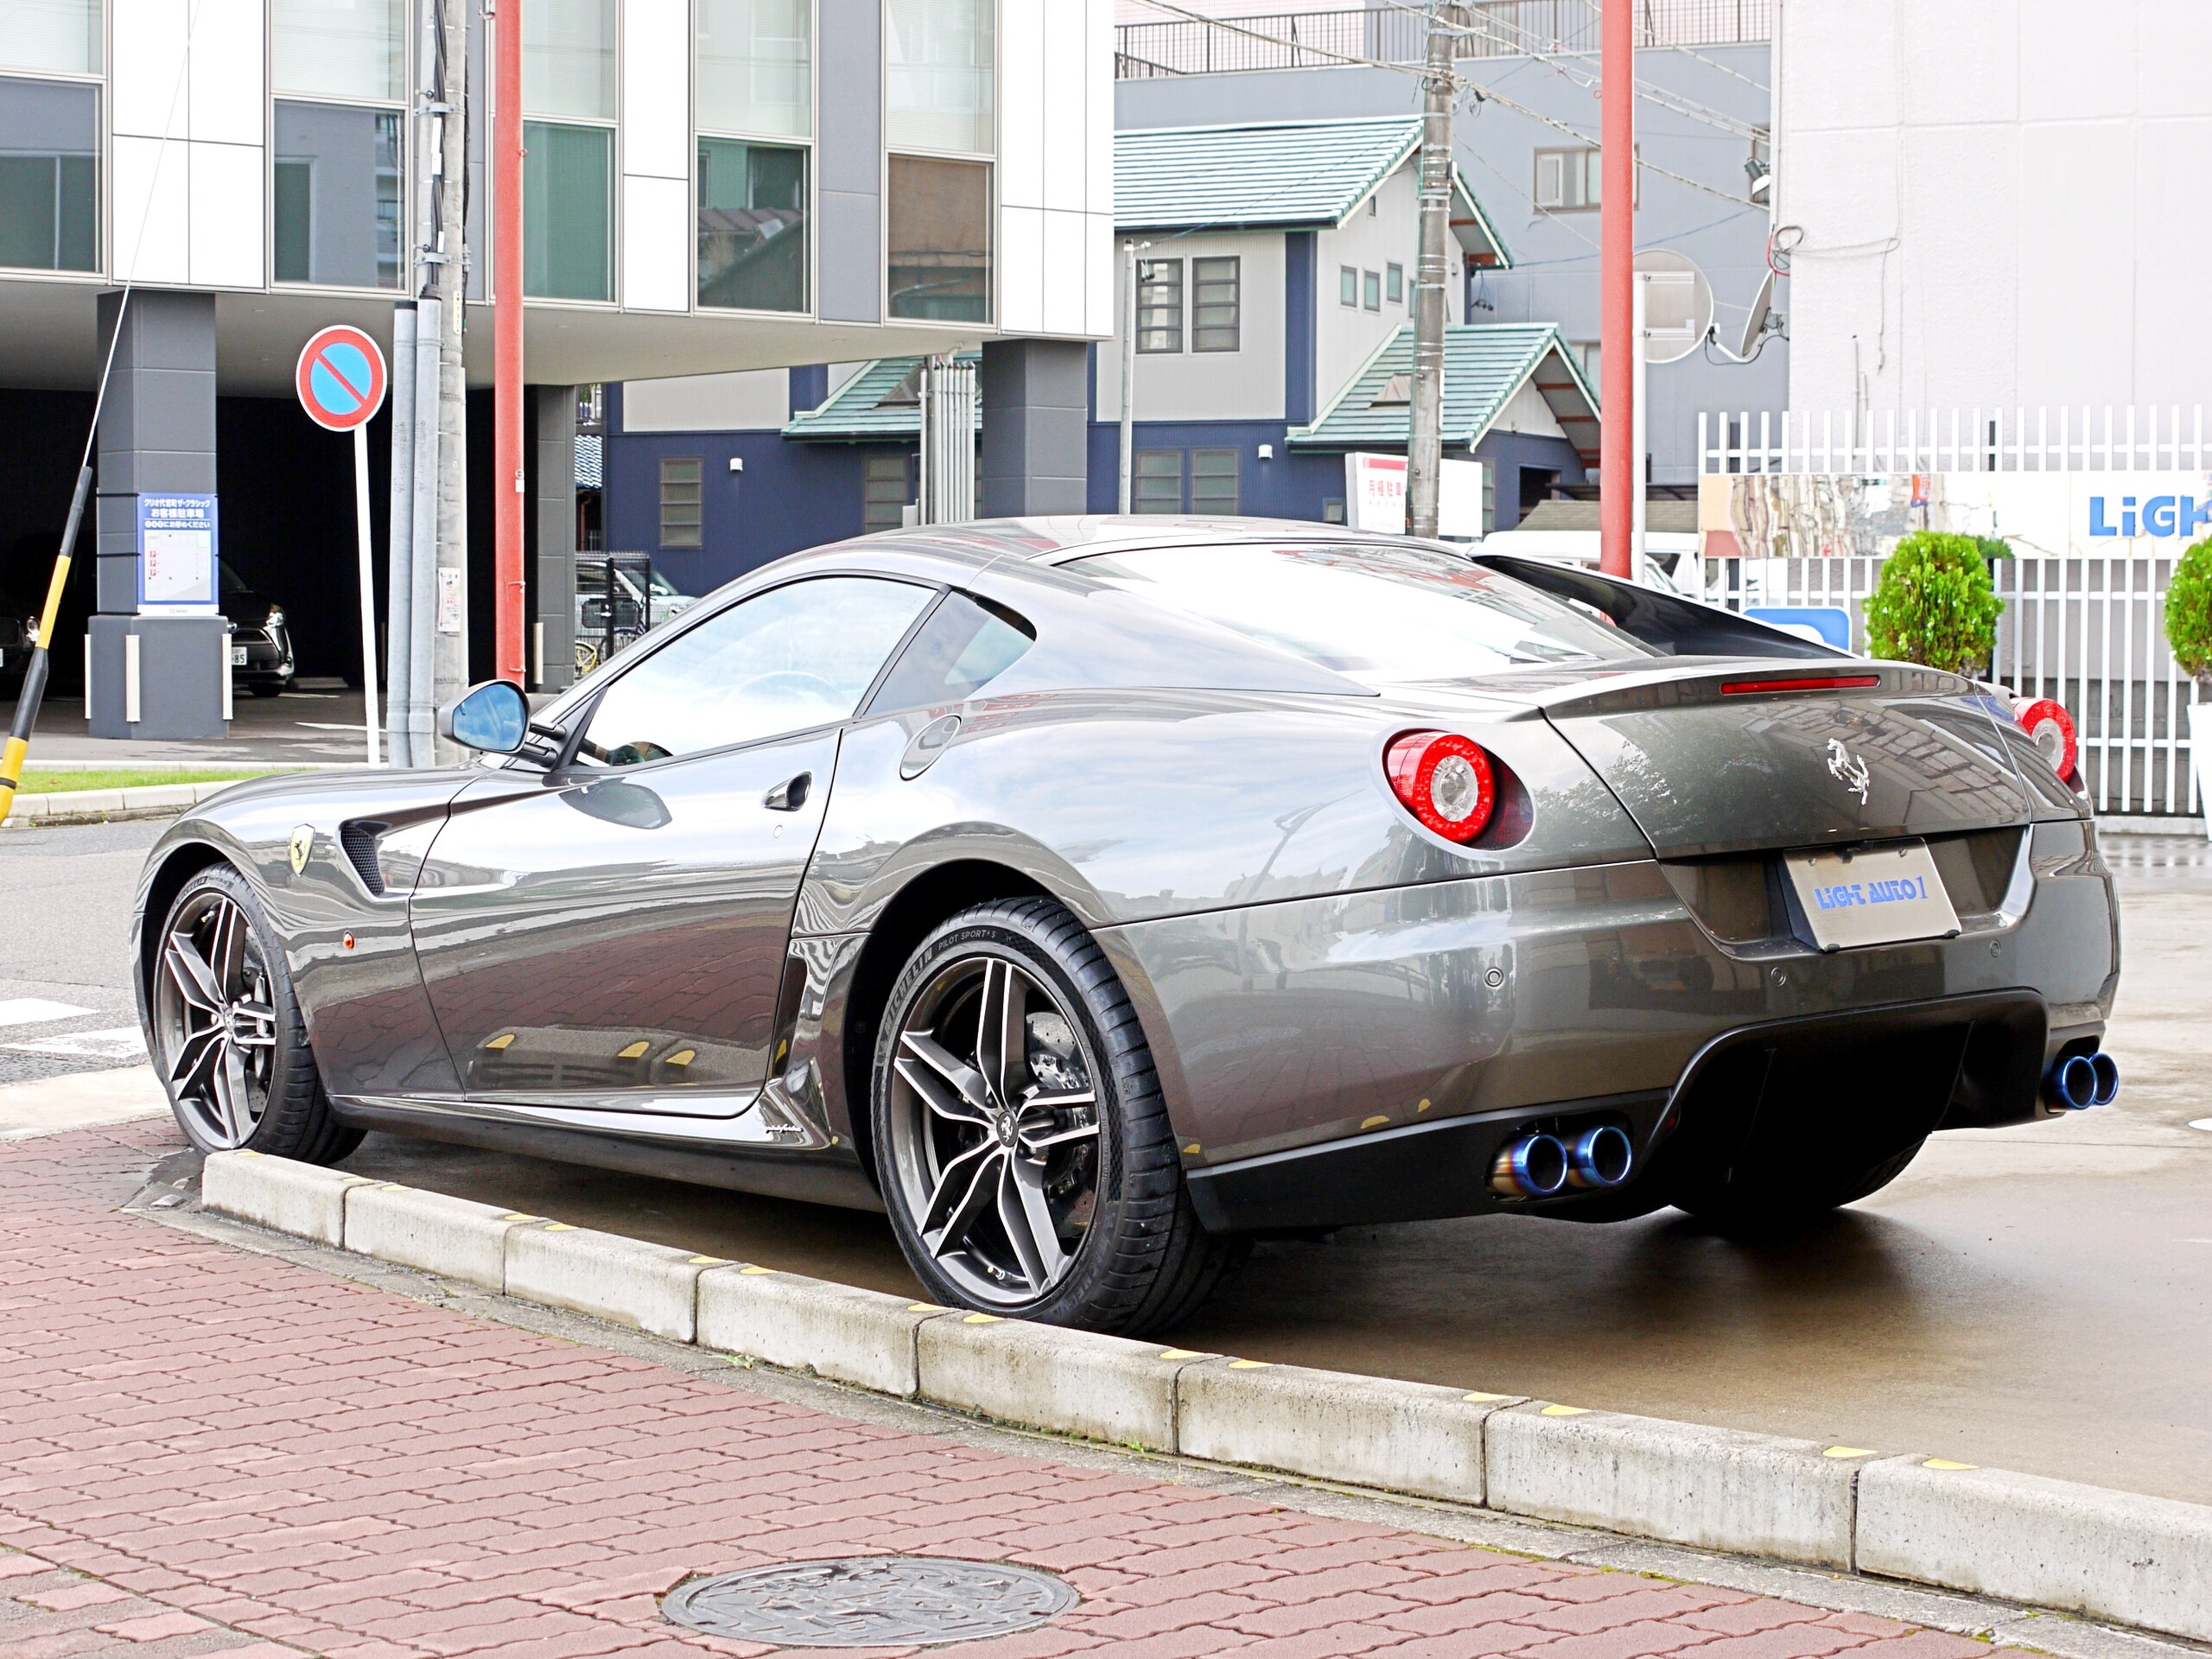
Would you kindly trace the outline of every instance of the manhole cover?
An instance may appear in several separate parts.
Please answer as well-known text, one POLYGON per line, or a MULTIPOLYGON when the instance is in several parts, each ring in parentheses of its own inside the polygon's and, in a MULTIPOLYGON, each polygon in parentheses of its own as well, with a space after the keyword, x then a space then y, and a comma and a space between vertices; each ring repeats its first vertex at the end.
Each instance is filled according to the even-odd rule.
POLYGON ((671 1621, 706 1633, 789 1646, 834 1648, 959 1642, 1010 1635, 1044 1623, 1077 1602, 1076 1591, 1049 1573, 1021 1567, 942 1558, 886 1555, 789 1563, 694 1580, 664 1599, 663 1614, 671 1621))

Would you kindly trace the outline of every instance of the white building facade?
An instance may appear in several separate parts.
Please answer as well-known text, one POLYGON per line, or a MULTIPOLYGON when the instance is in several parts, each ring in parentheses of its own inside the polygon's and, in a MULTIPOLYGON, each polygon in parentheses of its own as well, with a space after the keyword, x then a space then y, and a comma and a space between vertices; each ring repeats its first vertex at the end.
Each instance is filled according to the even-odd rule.
POLYGON ((2089 12, 2059 0, 1789 0, 1779 8, 1777 249, 1790 270, 1790 407, 1800 412, 2196 405, 2212 385, 2212 336, 2197 326, 2212 248, 2212 8, 2197 0, 2114 0, 2089 12))

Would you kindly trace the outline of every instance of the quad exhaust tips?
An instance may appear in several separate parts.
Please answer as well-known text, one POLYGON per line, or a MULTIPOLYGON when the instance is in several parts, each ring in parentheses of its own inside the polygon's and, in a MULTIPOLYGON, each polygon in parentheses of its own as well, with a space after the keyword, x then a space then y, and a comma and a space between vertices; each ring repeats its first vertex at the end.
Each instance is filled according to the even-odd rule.
POLYGON ((2046 1096, 2053 1105, 2068 1111, 2111 1104, 2120 1089, 2118 1065, 2109 1055, 2101 1052, 2069 1056, 2053 1067, 2046 1080, 2046 1096))
POLYGON ((1633 1146, 1625 1132, 1611 1124, 1578 1130, 1565 1139, 1542 1131, 1519 1135, 1501 1147, 1492 1163, 1490 1183, 1494 1192, 1508 1198, 1549 1198, 1571 1187, 1587 1190, 1614 1187, 1626 1180, 1633 1167, 1633 1146))

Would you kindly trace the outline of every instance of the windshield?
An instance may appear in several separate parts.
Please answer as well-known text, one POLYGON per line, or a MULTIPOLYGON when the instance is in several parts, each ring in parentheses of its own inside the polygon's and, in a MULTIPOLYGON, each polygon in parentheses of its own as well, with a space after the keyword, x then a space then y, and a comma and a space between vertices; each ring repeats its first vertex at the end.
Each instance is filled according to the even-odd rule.
POLYGON ((1094 556, 1074 562, 1080 572, 1375 684, 1460 678, 1522 665, 1640 659, 1653 654, 1621 631, 1521 583, 1447 554, 1398 546, 1227 544, 1140 550, 1094 556))

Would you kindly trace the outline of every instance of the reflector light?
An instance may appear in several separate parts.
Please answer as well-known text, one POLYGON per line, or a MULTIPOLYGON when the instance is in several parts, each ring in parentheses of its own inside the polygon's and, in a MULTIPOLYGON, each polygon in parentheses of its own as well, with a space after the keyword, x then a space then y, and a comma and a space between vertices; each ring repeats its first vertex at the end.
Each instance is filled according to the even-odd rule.
POLYGON ((2070 779, 2074 773, 2077 753, 2076 730, 2069 713, 2057 702, 2049 698, 2016 698, 2013 702, 2014 716, 2061 779, 2070 779))
POLYGON ((1878 674, 1788 677, 1724 682, 1719 690, 1723 696, 1758 695, 1792 691, 1873 688, 1880 683, 1878 674))
POLYGON ((1457 734, 1428 730, 1399 734, 1388 747, 1384 764, 1394 793, 1426 828, 1447 839, 1464 843, 1478 836, 1491 818, 1497 795, 1495 772, 1491 759, 1478 745, 1457 734))

